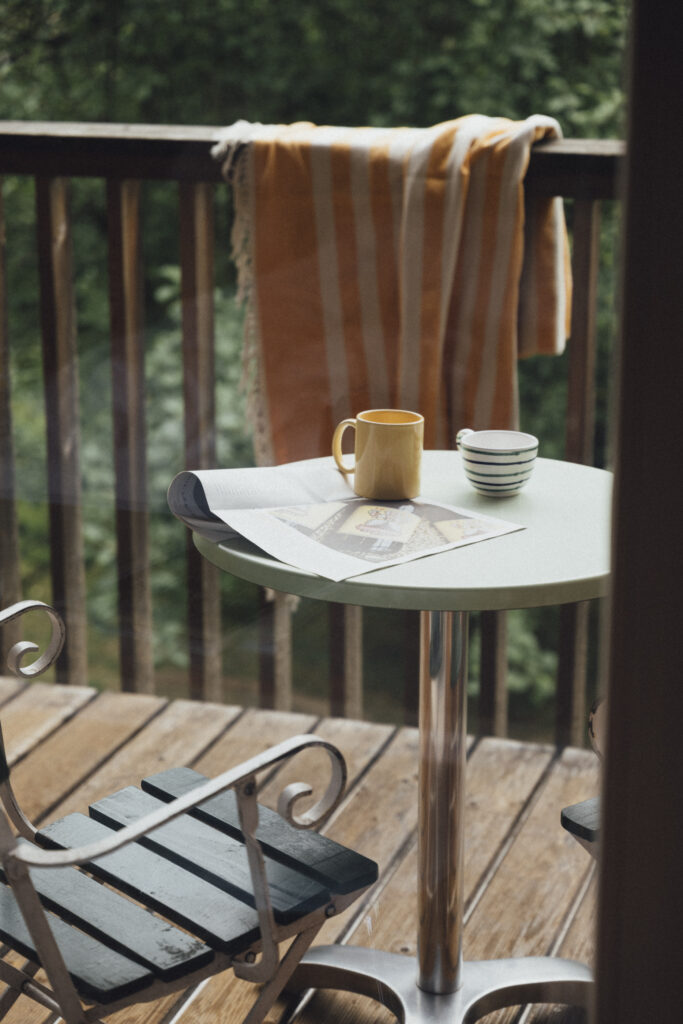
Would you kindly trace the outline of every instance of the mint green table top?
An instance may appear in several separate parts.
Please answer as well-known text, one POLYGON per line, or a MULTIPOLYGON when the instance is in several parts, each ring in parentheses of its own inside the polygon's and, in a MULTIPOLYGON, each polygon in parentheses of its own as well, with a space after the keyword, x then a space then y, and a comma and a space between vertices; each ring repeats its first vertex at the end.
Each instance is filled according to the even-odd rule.
POLYGON ((530 481, 518 495, 497 499, 478 495, 466 481, 458 451, 426 451, 423 457, 421 498, 435 500, 523 525, 526 529, 387 568, 377 569, 347 581, 333 582, 275 560, 240 537, 217 545, 195 534, 196 548, 212 563, 238 577, 280 591, 323 600, 367 606, 433 611, 468 611, 509 609, 572 602, 606 595, 609 575, 612 475, 604 470, 553 460, 538 458, 530 481))

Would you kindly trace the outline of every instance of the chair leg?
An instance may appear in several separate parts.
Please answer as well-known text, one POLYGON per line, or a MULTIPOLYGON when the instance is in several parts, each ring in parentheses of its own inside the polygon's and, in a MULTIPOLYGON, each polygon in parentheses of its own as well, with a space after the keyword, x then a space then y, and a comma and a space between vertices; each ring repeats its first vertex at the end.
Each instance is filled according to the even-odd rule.
POLYGON ((321 923, 297 934, 286 953, 281 960, 277 970, 270 980, 264 984, 257 999, 244 1019, 243 1024, 261 1024, 266 1014, 282 991, 303 956, 320 929, 321 923))
POLYGON ((30 879, 28 868, 20 863, 15 862, 5 870, 27 927, 32 937, 38 955, 49 981, 54 997, 66 1024, 86 1024, 84 1011, 73 983, 69 975, 61 953, 50 928, 42 905, 30 879))
MULTIPOLYGON (((9 983, 7 988, 0 999, 0 1022, 23 992, 20 987, 10 987, 9 983)), ((33 977, 39 969, 39 964, 33 961, 27 960, 22 964, 20 970, 24 978, 29 977, 33 977)))

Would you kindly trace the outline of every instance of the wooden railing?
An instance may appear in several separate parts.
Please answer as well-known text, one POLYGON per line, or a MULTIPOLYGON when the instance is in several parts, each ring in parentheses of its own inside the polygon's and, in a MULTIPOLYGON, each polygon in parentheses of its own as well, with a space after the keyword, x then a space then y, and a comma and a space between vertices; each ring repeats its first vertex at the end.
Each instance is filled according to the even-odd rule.
MULTIPOLYGON (((98 178, 106 182, 109 299, 110 317, 121 687, 142 692, 154 689, 150 638, 153 633, 148 535, 140 196, 143 181, 178 182, 182 311, 185 463, 192 468, 215 465, 214 350, 214 189, 221 186, 220 168, 209 154, 216 130, 204 127, 0 122, 0 175, 34 177, 46 422, 52 599, 67 621, 68 643, 56 669, 58 681, 82 683, 88 679, 79 443, 78 360, 69 190, 71 178, 98 178)), ((526 180, 526 191, 571 198, 574 286, 572 338, 570 344, 565 458, 591 462, 595 380, 595 305, 601 201, 616 198, 623 148, 619 142, 572 140, 543 143, 534 147, 526 180)), ((195 698, 221 699, 220 625, 217 575, 197 554, 188 535, 186 584, 190 594, 188 626, 190 693, 195 698)), ((12 438, 2 216, 0 192, 0 544, 0 599, 4 605, 21 596, 12 438)), ((562 610, 556 730, 559 741, 581 743, 584 716, 587 607, 570 605, 562 610)), ((330 692, 332 713, 361 713, 358 611, 331 607, 330 692), (355 647, 343 641, 348 628, 356 635, 355 647)), ((498 734, 506 733, 505 619, 486 612, 479 621, 483 637, 478 730, 498 734)), ((286 637, 289 617, 285 602, 263 602, 263 623, 270 636, 263 645, 260 686, 261 704, 288 705, 291 683, 286 637), (273 644, 273 634, 286 636, 283 644, 273 644)), ((415 679, 415 646, 406 659, 408 677, 415 679)))

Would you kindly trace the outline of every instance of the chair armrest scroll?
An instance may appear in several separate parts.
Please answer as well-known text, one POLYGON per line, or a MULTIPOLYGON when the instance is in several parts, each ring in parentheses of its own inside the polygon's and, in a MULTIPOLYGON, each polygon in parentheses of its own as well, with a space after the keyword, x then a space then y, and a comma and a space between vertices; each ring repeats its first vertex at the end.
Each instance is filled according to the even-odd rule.
POLYGON ((29 611, 39 609, 44 610, 51 622, 52 632, 45 651, 32 663, 26 666, 22 665, 23 658, 27 653, 40 650, 37 645, 29 641, 19 641, 11 647, 7 654, 7 666, 14 675, 29 678, 39 675, 52 665, 61 652, 65 638, 65 627, 62 618, 54 608, 40 601, 26 600, 12 605, 0 612, 0 626, 5 625, 29 611))
POLYGON ((320 747, 328 753, 332 767, 332 776, 324 794, 315 805, 299 817, 294 816, 293 804, 300 796, 311 792, 310 787, 296 783, 286 788, 279 802, 288 821, 299 828, 310 828, 323 822, 334 810, 342 798, 346 779, 346 766, 341 752, 330 743, 314 735, 300 735, 289 739, 202 784, 103 840, 67 850, 46 850, 26 842, 18 842, 6 855, 32 867, 59 867, 81 865, 107 855, 174 819, 196 806, 228 789, 238 787, 252 778, 258 773, 281 762, 310 747, 320 747))

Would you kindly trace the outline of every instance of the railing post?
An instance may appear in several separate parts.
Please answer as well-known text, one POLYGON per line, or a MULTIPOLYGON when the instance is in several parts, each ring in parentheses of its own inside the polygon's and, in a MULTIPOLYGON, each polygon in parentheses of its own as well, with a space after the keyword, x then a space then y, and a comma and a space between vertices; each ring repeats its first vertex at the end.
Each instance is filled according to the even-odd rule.
POLYGON ((486 611, 479 614, 481 644, 480 667, 480 690, 478 704, 478 734, 506 737, 508 731, 507 652, 507 617, 505 613, 486 611))
POLYGON ((40 301, 47 441, 47 460, 52 589, 52 602, 65 621, 68 640, 56 664, 56 681, 85 685, 87 678, 87 630, 82 529, 82 511, 80 469, 80 435, 75 303, 73 289, 72 246, 69 210, 69 188, 67 179, 37 177, 36 182, 37 240, 40 257, 40 301))
MULTIPOLYGON (((569 364, 565 455, 568 460, 588 464, 593 461, 595 399, 596 315, 600 228, 600 204, 596 201, 576 199, 574 203, 572 264, 574 284, 572 310, 572 331, 569 346, 569 364)), ((588 602, 561 606, 560 614, 556 712, 556 741, 560 744, 583 745, 586 727, 586 665, 590 606, 588 602)))
MULTIPOLYGON (((0 606, 7 606, 21 600, 21 587, 19 565, 19 544, 15 497, 15 478, 12 429, 9 342, 5 250, 5 230, 2 184, 0 180, 0 606)), ((0 654, 19 640, 21 631, 18 620, 0 630, 0 654)))
POLYGON ((404 694, 404 724, 412 726, 417 726, 419 718, 419 687, 417 682, 420 672, 420 643, 421 615, 419 611, 407 610, 402 612, 395 612, 394 616, 400 616, 404 633, 403 646, 404 661, 403 672, 404 694))
POLYGON ((338 716, 360 719, 363 713, 362 648, 363 612, 362 607, 332 603, 328 607, 329 641, 330 714, 338 716))
MULTIPOLYGON (((188 469, 209 468, 216 466, 214 299, 214 265, 213 186, 205 184, 181 184, 179 193, 180 209, 180 246, 183 352, 183 384, 185 439, 185 464, 188 469)), ((188 535, 187 542, 188 626, 190 670, 190 694, 195 699, 221 701, 222 694, 219 571, 199 555, 188 535)))
POLYGON ((153 635, 149 567, 146 452, 142 274, 140 258, 140 183, 136 181, 111 181, 107 182, 113 433, 115 479, 120 663, 121 689, 135 692, 152 692, 154 688, 153 669, 153 635))

